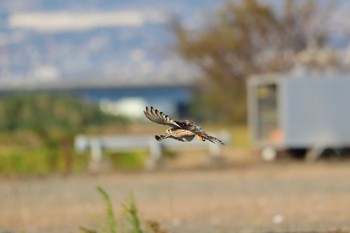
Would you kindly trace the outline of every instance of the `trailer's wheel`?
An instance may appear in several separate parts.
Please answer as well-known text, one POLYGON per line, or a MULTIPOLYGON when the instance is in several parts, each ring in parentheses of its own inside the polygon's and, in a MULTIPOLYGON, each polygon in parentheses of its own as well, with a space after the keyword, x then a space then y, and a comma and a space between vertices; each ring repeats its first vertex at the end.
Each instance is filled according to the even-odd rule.
POLYGON ((290 157, 294 159, 303 160, 305 159, 307 153, 307 149, 305 148, 297 148, 293 149, 288 149, 287 152, 290 157))
POLYGON ((277 157, 277 153, 278 155, 277 149, 273 147, 263 147, 265 148, 261 149, 260 154, 261 158, 265 161, 272 161, 276 159, 277 157))

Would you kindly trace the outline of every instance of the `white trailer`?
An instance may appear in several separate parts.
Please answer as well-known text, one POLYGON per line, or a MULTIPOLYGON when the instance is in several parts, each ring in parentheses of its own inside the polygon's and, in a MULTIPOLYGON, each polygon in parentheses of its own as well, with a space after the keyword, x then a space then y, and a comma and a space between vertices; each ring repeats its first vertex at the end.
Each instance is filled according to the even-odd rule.
POLYGON ((294 152, 294 155, 311 159, 315 159, 321 155, 326 149, 330 149, 338 153, 350 147, 350 76, 342 75, 307 75, 300 77, 282 74, 273 74, 269 75, 252 76, 248 81, 248 109, 249 123, 253 145, 259 149, 263 158, 267 160, 272 160, 281 152, 285 151, 294 152))

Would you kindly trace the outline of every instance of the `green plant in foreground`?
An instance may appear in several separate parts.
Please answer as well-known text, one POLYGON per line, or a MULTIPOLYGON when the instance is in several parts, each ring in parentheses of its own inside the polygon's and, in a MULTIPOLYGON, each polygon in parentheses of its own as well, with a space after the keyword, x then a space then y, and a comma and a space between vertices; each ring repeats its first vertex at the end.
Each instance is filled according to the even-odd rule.
POLYGON ((107 224, 103 230, 103 232, 110 233, 116 233, 116 220, 113 209, 112 203, 109 196, 101 187, 97 187, 97 190, 101 195, 105 203, 106 209, 106 224, 107 224))
POLYGON ((126 219, 129 224, 131 227, 131 232, 134 233, 143 233, 143 231, 141 228, 141 223, 138 213, 135 201, 132 195, 131 194, 128 202, 124 203, 123 208, 126 213, 126 219))
POLYGON ((122 204, 122 214, 119 216, 118 221, 114 213, 112 203, 110 198, 107 192, 98 186, 97 191, 102 197, 105 203, 105 225, 96 230, 94 229, 89 229, 85 227, 80 227, 81 232, 86 233, 166 233, 166 230, 162 229, 157 221, 147 221, 143 224, 139 216, 135 199, 132 195, 122 204), (143 227, 143 226, 145 226, 145 231, 143 227))

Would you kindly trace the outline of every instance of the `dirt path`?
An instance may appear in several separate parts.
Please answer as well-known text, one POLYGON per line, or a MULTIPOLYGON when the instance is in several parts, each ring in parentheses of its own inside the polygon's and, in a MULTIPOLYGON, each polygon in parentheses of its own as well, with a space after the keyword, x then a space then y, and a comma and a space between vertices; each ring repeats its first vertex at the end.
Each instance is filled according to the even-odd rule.
POLYGON ((322 163, 313 164, 293 163, 257 164, 219 169, 209 169, 166 171, 151 173, 115 173, 96 176, 82 175, 77 175, 66 178, 62 177, 54 177, 35 179, 0 180, 0 232, 17 232, 23 230, 27 233, 38 232, 79 232, 78 227, 82 225, 87 226, 95 226, 97 221, 103 213, 104 209, 103 202, 95 190, 98 185, 104 188, 110 195, 115 205, 115 209, 118 214, 120 203, 132 192, 136 199, 141 215, 145 219, 154 219, 159 221, 171 232, 201 232, 205 233, 218 232, 259 232, 276 231, 280 232, 303 231, 326 231, 337 230, 350 231, 350 162, 338 163, 322 163))

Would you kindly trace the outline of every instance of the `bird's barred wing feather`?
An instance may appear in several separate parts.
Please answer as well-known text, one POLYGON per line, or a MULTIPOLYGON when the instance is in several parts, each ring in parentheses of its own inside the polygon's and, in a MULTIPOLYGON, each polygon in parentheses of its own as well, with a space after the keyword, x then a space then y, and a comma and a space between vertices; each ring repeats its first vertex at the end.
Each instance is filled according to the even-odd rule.
POLYGON ((178 128, 181 128, 174 120, 167 115, 154 108, 151 106, 150 108, 146 107, 146 108, 144 111, 145 116, 150 120, 153 122, 164 125, 167 125, 178 128))

